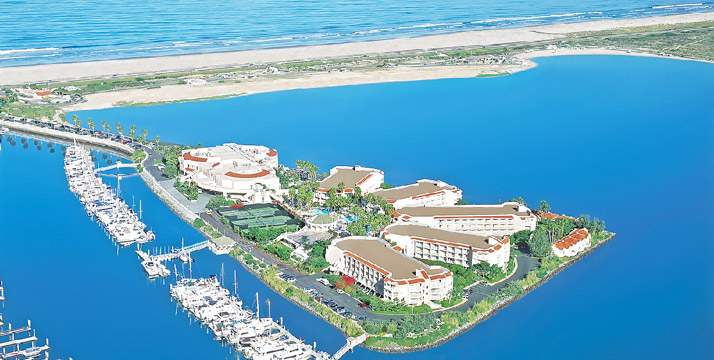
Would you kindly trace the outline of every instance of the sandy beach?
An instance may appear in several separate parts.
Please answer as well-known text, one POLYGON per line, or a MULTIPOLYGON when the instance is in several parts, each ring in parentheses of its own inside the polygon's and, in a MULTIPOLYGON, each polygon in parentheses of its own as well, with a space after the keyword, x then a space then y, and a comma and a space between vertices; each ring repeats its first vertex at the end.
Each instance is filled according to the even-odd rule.
POLYGON ((363 42, 259 50, 131 59, 0 68, 0 85, 11 85, 114 77, 119 76, 138 75, 224 68, 249 64, 263 64, 317 59, 342 58, 363 55, 385 54, 440 49, 530 43, 565 38, 568 33, 665 24, 689 23, 714 20, 714 12, 644 18, 607 20, 506 29, 481 30, 419 37, 363 42))

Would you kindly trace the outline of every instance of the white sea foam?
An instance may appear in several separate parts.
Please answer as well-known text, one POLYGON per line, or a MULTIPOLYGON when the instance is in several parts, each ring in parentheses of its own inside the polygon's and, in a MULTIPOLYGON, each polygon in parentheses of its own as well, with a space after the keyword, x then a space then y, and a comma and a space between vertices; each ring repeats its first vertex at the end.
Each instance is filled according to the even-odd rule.
POLYGON ((0 50, 0 55, 11 54, 19 53, 40 52, 50 51, 61 50, 58 48, 30 48, 28 49, 20 49, 4 50, 0 50))
POLYGON ((655 9, 662 9, 671 8, 686 7, 690 7, 703 6, 703 3, 691 3, 687 4, 667 5, 657 6, 653 6, 650 8, 655 9))

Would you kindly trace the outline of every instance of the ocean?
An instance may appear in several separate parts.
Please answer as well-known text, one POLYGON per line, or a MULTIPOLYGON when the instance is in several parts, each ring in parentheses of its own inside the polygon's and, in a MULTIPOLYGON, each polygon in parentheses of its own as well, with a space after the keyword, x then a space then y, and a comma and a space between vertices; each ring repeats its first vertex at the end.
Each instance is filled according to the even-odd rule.
POLYGON ((446 7, 443 1, 427 0, 398 1, 390 0, 347 1, 343 0, 240 0, 169 1, 109 0, 100 1, 72 0, 62 1, 61 5, 39 0, 4 0, 0 5, 0 67, 27 65, 201 53, 399 38, 482 29, 515 27, 605 19, 618 19, 713 11, 714 1, 686 2, 679 0, 634 0, 625 2, 613 0, 489 0, 483 1, 451 0, 446 7))
MULTIPOLYGON (((278 92, 202 102, 78 112, 79 117, 146 128, 150 138, 158 134, 164 142, 211 145, 230 142, 267 145, 278 150, 280 163, 291 165, 298 159, 312 160, 325 172, 332 166, 359 164, 384 170, 386 181, 398 186, 422 178, 440 179, 462 188, 467 202, 494 203, 521 195, 532 207, 547 199, 555 212, 572 215, 589 214, 604 220, 617 237, 581 261, 472 330, 435 349, 391 356, 359 348, 344 359, 542 359, 665 358, 708 359, 714 351, 714 277, 709 258, 713 252, 714 180, 714 65, 701 62, 619 56, 563 56, 537 59, 538 68, 503 77, 404 82, 278 92)), ((30 317, 40 339, 49 338, 53 358, 98 359, 154 358, 159 359, 231 358, 235 355, 217 342, 170 301, 166 283, 146 281, 132 248, 117 250, 86 214, 67 188, 60 151, 50 153, 46 144, 39 151, 30 139, 28 149, 3 141, 0 155, 0 271, 8 299, 2 312, 7 322, 20 324, 30 317)), ((224 263, 227 284, 232 284, 234 268, 238 272, 238 292, 249 307, 256 292, 271 300, 273 316, 283 316, 289 330, 326 351, 335 352, 345 340, 334 328, 273 293, 227 256, 216 256, 205 250, 197 253, 193 276, 217 274, 224 263)), ((145 221, 158 238, 149 248, 201 241, 200 235, 168 210, 136 176, 121 183, 123 196, 129 204, 142 202, 145 221)))

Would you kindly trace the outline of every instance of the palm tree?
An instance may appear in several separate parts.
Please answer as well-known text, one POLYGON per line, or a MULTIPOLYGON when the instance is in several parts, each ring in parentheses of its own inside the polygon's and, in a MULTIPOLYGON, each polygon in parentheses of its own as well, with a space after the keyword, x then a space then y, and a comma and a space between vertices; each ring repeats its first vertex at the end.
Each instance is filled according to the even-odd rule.
POLYGON ((340 182, 338 185, 338 189, 340 193, 343 193, 345 189, 346 186, 345 185, 343 182, 340 182))
POLYGON ((104 131, 106 132, 107 130, 107 121, 103 120, 101 121, 101 125, 104 131))
POLYGON ((155 144, 158 146, 159 145, 160 137, 161 136, 157 135, 155 137, 155 144))
POLYGON ((111 125, 107 124, 106 125, 106 131, 107 133, 111 132, 111 125))
POLYGON ((88 125, 92 132, 93 133, 94 133, 95 125, 96 125, 92 119, 90 118, 88 118, 87 121, 88 125))
POLYGON ((72 119, 75 124, 75 125, 79 127, 78 123, 78 119, 79 120, 77 115, 75 113, 72 117, 72 119))
POLYGON ((136 127, 135 125, 131 125, 130 127, 129 136, 133 139, 135 137, 136 127))
POLYGON ((115 129, 116 127, 118 133, 120 134, 118 135, 123 135, 123 128, 121 124, 122 123, 117 122, 115 126, 115 129))
POLYGON ((148 130, 144 129, 141 132, 143 140, 144 139, 146 139, 148 134, 148 130))

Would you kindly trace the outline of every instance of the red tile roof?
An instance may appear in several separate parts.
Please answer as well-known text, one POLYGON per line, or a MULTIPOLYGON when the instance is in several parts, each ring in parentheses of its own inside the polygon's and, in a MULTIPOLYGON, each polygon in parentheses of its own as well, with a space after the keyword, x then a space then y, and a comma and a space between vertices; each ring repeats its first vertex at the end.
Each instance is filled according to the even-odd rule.
POLYGON ((267 156, 272 157, 278 156, 276 155, 278 154, 277 151, 275 149, 271 149, 267 152, 267 156))
POLYGON ((585 239, 590 235, 586 228, 579 228, 572 231, 565 237, 561 239, 554 243, 554 245, 557 249, 562 250, 567 249, 585 239))
POLYGON ((267 170, 263 170, 257 173, 242 174, 231 172, 230 171, 224 174, 227 176, 235 178, 256 178, 265 176, 270 174, 271 173, 267 170))
POLYGON ((207 162, 208 159, 207 158, 197 157, 190 154, 190 152, 186 152, 183 154, 183 158, 186 160, 198 162, 207 162))
POLYGON ((39 96, 47 96, 52 94, 51 91, 39 91, 35 93, 39 96))

